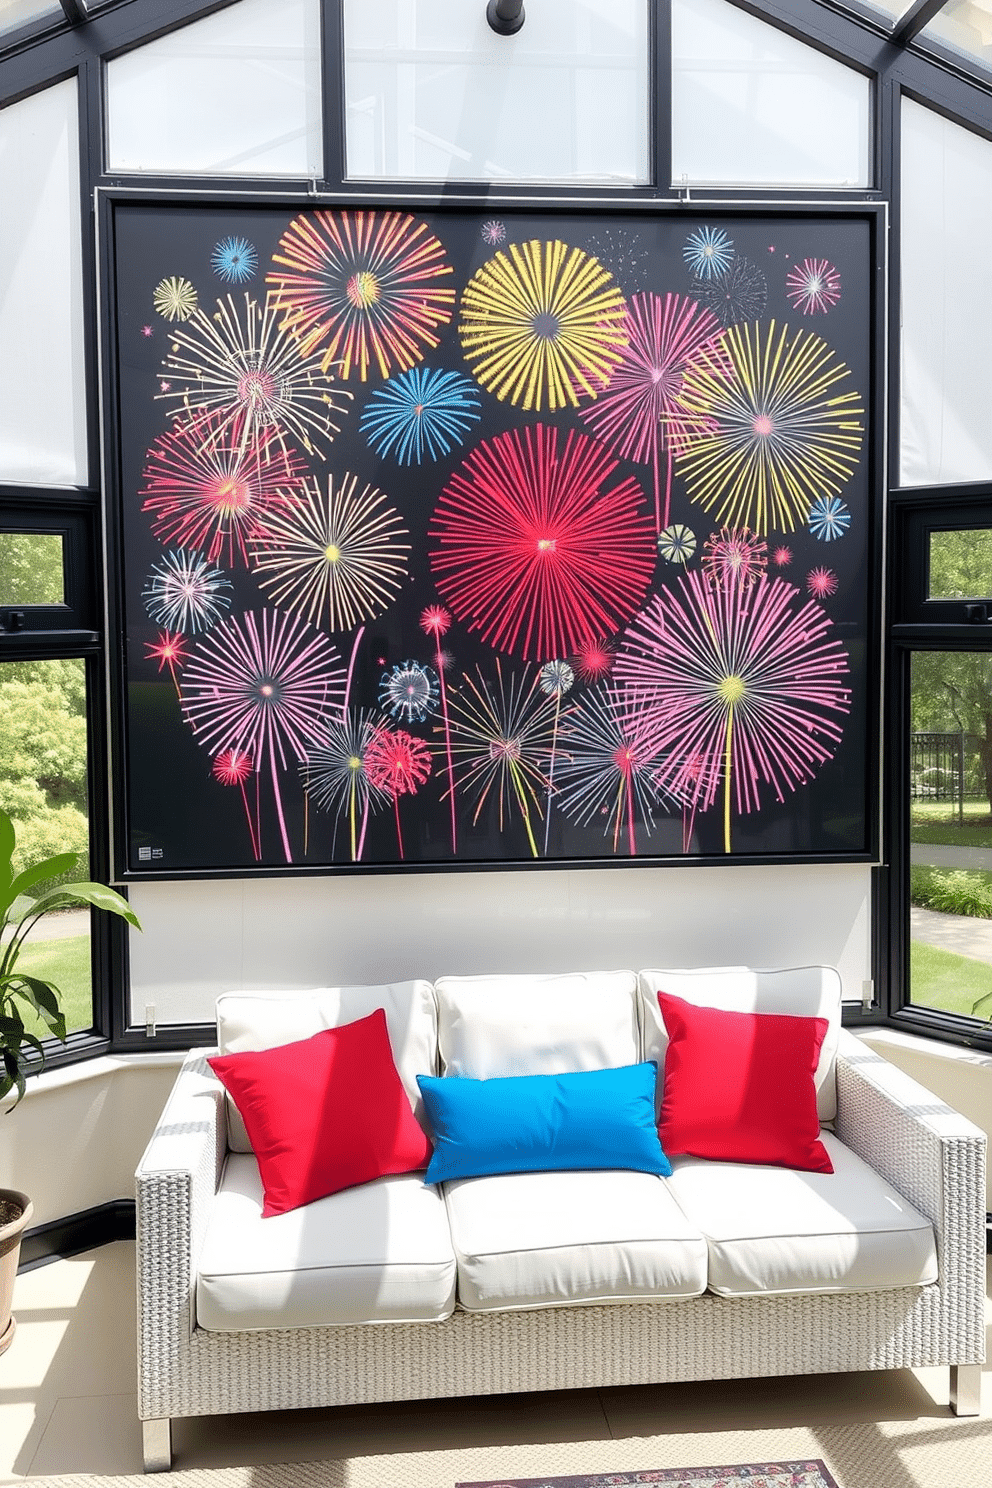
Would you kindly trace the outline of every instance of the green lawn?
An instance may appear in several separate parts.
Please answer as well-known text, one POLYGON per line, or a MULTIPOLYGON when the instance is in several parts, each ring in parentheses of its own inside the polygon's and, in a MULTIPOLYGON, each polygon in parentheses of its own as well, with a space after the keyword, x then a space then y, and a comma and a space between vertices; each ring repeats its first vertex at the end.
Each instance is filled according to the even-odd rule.
POLYGON ((927 1007, 971 1017, 974 1003, 987 993, 992 993, 992 965, 946 951, 915 940, 911 944, 911 964, 910 999, 913 1005, 927 1007))
POLYGON ((960 822, 957 808, 949 803, 917 801, 911 804, 911 838, 912 842, 992 848, 992 816, 986 801, 967 801, 964 807, 964 821, 960 822))
MULTIPOLYGON (((53 982, 63 995, 62 1004, 68 1032, 91 1028, 92 1024, 92 990, 89 934, 61 939, 29 941, 19 957, 18 968, 29 974, 43 977, 53 982)), ((39 1036, 49 1036, 47 1028, 40 1020, 31 1021, 25 1015, 25 1027, 39 1036)), ((20 1007, 26 1013, 25 1004, 20 1007)))

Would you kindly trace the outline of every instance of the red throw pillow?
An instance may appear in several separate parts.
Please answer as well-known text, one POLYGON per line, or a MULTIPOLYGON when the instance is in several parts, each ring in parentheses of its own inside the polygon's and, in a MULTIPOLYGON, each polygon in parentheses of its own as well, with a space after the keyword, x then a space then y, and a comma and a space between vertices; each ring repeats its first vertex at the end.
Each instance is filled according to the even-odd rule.
POLYGON ((814 1075, 828 1024, 827 1019, 727 1011, 698 1006, 661 991, 657 994, 668 1037, 659 1133, 666 1155, 690 1155, 713 1160, 772 1165, 830 1173, 834 1168, 820 1140, 814 1075))
POLYGON ((339 1191, 383 1176, 426 1168, 433 1148, 416 1119, 393 1060, 383 1008, 356 1022, 320 1032, 312 1038, 261 1051, 245 1051, 207 1059, 209 1064, 229 1092, 240 1113, 259 1166, 264 1192, 263 1218, 283 1213, 339 1191))

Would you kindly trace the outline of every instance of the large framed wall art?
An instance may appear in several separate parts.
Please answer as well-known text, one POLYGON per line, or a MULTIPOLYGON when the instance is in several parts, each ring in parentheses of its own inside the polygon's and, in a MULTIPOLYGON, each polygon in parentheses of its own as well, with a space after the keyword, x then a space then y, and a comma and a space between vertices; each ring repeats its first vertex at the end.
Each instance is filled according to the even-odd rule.
POLYGON ((114 476, 124 655, 120 685, 121 875, 703 860, 866 859, 873 853, 877 693, 876 220, 872 212, 582 209, 240 204, 119 197, 106 203, 108 445, 114 476))

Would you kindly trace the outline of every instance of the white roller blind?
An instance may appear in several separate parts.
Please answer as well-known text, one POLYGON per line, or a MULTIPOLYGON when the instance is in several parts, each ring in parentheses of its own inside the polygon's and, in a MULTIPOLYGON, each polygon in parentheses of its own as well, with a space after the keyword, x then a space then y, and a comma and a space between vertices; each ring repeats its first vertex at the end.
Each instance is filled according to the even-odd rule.
POLYGON ((79 147, 76 81, 70 79, 0 111, 0 480, 39 485, 85 485, 87 481, 86 404, 80 209, 79 147))
POLYGON ((988 373, 987 349, 992 339, 992 262, 986 249, 992 238, 992 144, 909 99, 902 100, 901 173, 901 315, 902 319, 900 481, 906 487, 992 479, 992 383, 988 373))
POLYGON ((304 177, 322 174, 319 0, 243 0, 232 6, 142 46, 108 63, 107 71, 108 160, 111 171, 304 177))
POLYGON ((870 132, 871 95, 869 79, 722 0, 672 0, 672 77, 673 182, 705 185, 864 187, 870 185, 870 132))
POLYGON ((347 170, 350 179, 473 180, 634 183, 649 179, 648 0, 534 0, 526 5, 523 29, 509 37, 497 35, 487 24, 485 0, 344 0, 347 170))

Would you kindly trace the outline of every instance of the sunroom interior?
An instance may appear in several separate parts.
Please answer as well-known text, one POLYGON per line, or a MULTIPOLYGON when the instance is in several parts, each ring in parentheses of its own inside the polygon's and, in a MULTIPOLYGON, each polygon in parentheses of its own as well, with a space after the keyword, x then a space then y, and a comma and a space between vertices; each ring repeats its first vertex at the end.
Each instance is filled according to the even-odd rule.
MULTIPOLYGON (((0 0, 0 795, 28 863, 67 849, 84 855, 87 877, 119 888, 142 921, 140 934, 93 910, 66 912, 32 950, 32 967, 67 990, 68 1030, 0 1126, 0 1185, 29 1192, 34 1207, 15 1288, 16 1340, 0 1360, 0 1480, 141 1472, 141 1434, 135 1406, 134 1172, 186 1052, 212 1042, 215 998, 230 989, 389 983, 411 977, 665 966, 837 967, 847 1028, 992 1136, 992 764, 992 400, 985 348, 992 337, 992 2, 984 0, 454 0, 0 0), (415 818, 398 793, 363 847, 340 793, 341 823, 328 850, 299 848, 311 817, 283 824, 282 795, 300 775, 271 762, 264 812, 233 771, 215 825, 199 830, 208 789, 175 761, 181 732, 208 726, 177 680, 179 610, 161 602, 168 566, 190 532, 156 497, 152 457, 189 390, 196 300, 234 305, 258 269, 252 227, 320 212, 367 217, 399 211, 445 225, 473 265, 500 253, 516 222, 585 234, 629 298, 689 291, 684 242, 718 255, 737 233, 755 260, 723 327, 779 310, 861 360, 855 512, 799 494, 779 522, 710 515, 709 562, 732 527, 758 529, 761 567, 795 581, 796 604, 839 598, 836 626, 852 657, 846 740, 788 779, 772 765, 731 802, 729 728, 725 774, 681 776, 681 833, 615 806, 616 781, 572 793, 579 834, 548 851, 551 804, 519 789, 498 800, 516 824, 505 846, 494 829, 459 861, 441 793, 432 845, 416 850, 415 818), (853 249, 850 270, 801 253, 798 223, 853 249), (651 257, 677 243, 682 277, 651 257), (175 252, 211 239, 215 261, 175 252)), ((952 1417, 940 1370, 558 1392, 177 1422, 176 1468, 243 1468, 323 1462, 328 1483, 445 1482, 807 1457, 828 1459, 844 1488, 983 1482, 992 1462, 990 1380, 977 1420, 952 1417)), ((681 567, 696 474, 688 444, 668 441, 671 506, 660 516, 659 439, 618 455, 659 513, 651 560, 681 567)), ((396 489, 430 504, 462 456, 451 439, 435 474, 410 459, 396 489)), ((368 663, 408 724, 394 685, 405 658, 394 638, 368 663)), ((577 649, 512 641, 501 649, 546 664, 577 649)), ((361 404, 389 367, 351 384, 354 453, 361 404)), ((718 283, 700 258, 692 283, 720 317, 718 283)), ((497 403, 465 340, 460 377, 497 403)), ((606 636, 621 672, 632 603, 606 636)), ((464 592, 436 566, 437 590, 456 615, 464 592)))

